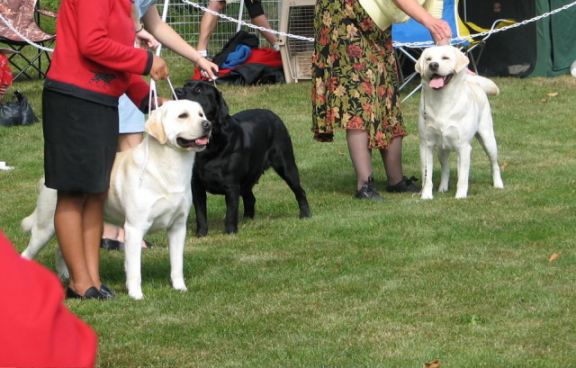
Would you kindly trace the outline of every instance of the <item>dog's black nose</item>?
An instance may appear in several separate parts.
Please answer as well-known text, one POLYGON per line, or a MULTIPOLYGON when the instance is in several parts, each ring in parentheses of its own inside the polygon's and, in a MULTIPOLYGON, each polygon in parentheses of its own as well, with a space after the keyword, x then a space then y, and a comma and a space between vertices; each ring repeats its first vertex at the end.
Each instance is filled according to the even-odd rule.
POLYGON ((206 131, 210 130, 212 125, 210 121, 206 120, 203 120, 201 124, 202 128, 206 131))
POLYGON ((429 69, 434 72, 438 70, 439 66, 440 65, 436 62, 431 62, 429 65, 429 69))

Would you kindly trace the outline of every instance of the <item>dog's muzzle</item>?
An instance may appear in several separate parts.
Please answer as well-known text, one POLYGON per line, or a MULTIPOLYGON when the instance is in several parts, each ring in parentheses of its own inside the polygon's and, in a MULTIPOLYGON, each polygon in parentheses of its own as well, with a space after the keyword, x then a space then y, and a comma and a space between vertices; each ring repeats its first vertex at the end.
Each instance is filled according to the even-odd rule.
POLYGON ((181 137, 177 137, 177 144, 181 147, 186 149, 190 149, 201 150, 205 148, 209 142, 209 138, 211 133, 212 125, 210 121, 204 119, 201 123, 203 134, 200 138, 188 139, 181 137))
POLYGON ((444 88, 449 83, 453 76, 453 74, 449 74, 445 76, 443 76, 436 74, 432 74, 428 83, 430 87, 430 88, 438 90, 444 88))

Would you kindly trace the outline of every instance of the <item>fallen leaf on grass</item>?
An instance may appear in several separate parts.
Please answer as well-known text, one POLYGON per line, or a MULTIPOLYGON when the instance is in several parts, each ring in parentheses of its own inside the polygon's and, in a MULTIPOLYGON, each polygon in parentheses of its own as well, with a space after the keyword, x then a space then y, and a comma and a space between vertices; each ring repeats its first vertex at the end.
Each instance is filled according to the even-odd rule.
POLYGON ((504 171, 505 171, 508 166, 508 164, 509 163, 505 162, 501 165, 501 170, 504 171))
POLYGON ((548 258, 549 262, 553 262, 559 259, 560 257, 560 253, 554 252, 556 253, 552 253, 548 258))
POLYGON ((546 95, 549 97, 554 97, 558 96, 559 93, 557 92, 551 92, 546 95))
POLYGON ((441 362, 437 359, 430 362, 424 363, 424 368, 439 368, 441 367, 440 363, 441 362))

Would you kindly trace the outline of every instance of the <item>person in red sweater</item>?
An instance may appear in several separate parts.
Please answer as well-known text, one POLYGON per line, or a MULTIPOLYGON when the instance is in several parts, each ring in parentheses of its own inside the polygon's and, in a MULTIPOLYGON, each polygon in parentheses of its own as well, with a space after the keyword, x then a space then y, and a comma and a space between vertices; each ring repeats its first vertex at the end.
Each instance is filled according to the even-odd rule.
POLYGON ((2 232, 0 230, 0 294, 2 298, 0 305, 0 367, 93 367, 96 359, 98 340, 93 329, 69 311, 63 303, 64 295, 63 289, 56 275, 35 262, 22 258, 2 232))
POLYGON ((67 297, 87 299, 108 299, 115 295, 100 279, 99 266, 99 253, 103 219, 103 207, 115 155, 118 137, 118 98, 125 92, 141 110, 146 110, 149 87, 141 76, 149 74, 154 80, 165 79, 168 75, 168 69, 164 60, 147 50, 134 48, 135 34, 131 0, 63 0, 58 11, 55 48, 43 91, 43 120, 45 185, 58 191, 57 207, 55 213, 55 226, 57 238, 65 262, 70 272, 70 282, 66 291, 67 297))

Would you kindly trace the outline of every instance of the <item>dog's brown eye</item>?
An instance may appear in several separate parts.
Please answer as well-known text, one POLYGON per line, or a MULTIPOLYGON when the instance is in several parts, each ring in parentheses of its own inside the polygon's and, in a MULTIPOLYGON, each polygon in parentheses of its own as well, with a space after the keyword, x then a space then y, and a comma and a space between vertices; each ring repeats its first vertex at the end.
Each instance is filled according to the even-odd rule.
POLYGON ((180 119, 184 119, 188 118, 189 114, 186 112, 181 114, 177 117, 180 119))
POLYGON ((202 117, 204 117, 204 114, 201 112, 199 112, 199 116, 202 117))
POLYGON ((443 55, 442 60, 448 60, 451 59, 447 56, 444 56, 443 55))
POLYGON ((430 61, 433 59, 431 57, 427 57, 426 60, 426 61, 430 61))

